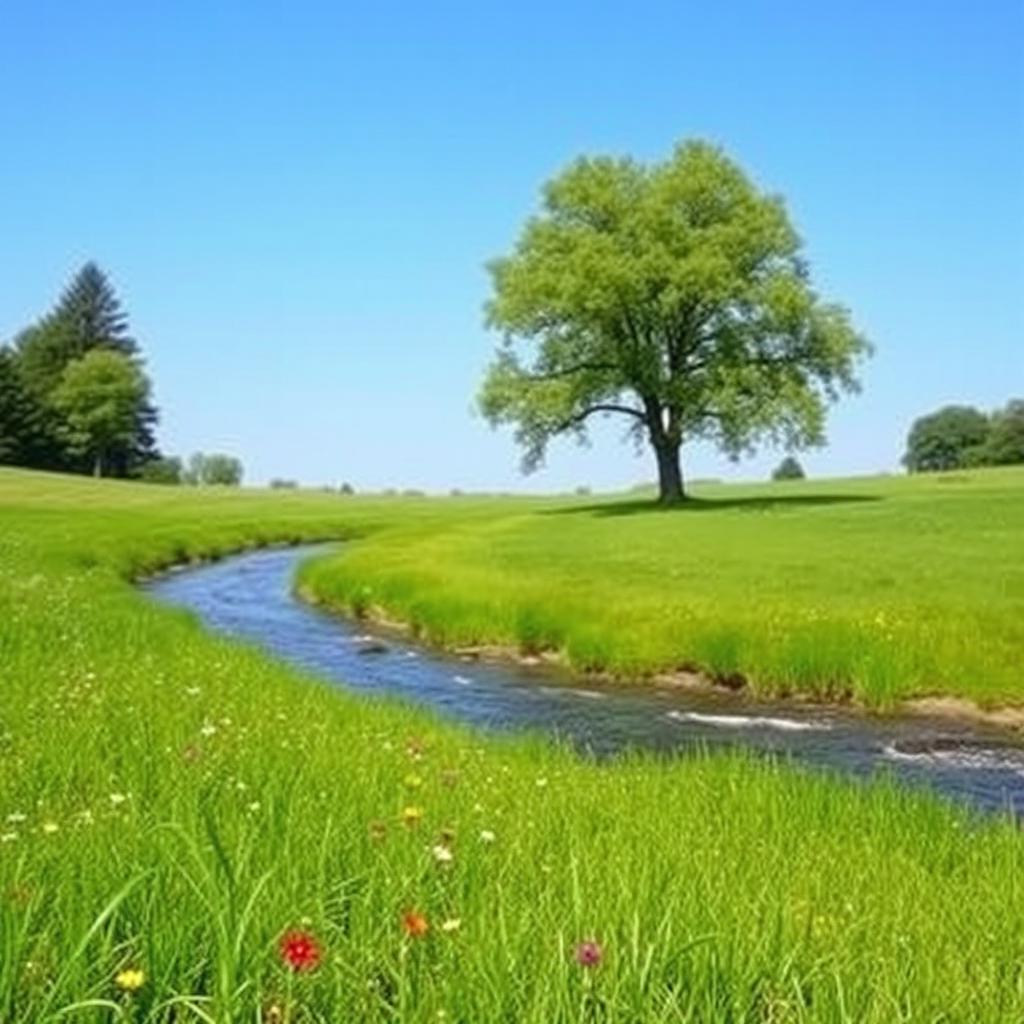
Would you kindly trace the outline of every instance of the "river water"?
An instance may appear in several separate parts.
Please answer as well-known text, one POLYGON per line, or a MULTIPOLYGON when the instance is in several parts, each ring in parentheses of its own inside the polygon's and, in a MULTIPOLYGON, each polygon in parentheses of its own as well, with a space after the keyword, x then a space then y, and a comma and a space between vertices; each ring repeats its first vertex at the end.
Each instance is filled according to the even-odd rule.
POLYGON ((272 654, 351 690, 378 695, 392 695, 430 706, 455 719, 488 729, 527 729, 556 735, 599 757, 632 747, 682 753, 700 748, 740 746, 769 755, 783 755, 798 763, 867 778, 884 771, 910 784, 928 786, 952 798, 981 808, 1024 814, 1024 745, 1007 733, 970 724, 917 717, 877 717, 839 709, 753 701, 727 694, 709 695, 645 686, 584 683, 555 668, 475 661, 415 645, 402 635, 368 629, 365 624, 316 610, 293 596, 292 579, 299 562, 322 548, 304 547, 267 549, 165 574, 141 585, 157 600, 191 609, 212 630, 259 644, 272 654))

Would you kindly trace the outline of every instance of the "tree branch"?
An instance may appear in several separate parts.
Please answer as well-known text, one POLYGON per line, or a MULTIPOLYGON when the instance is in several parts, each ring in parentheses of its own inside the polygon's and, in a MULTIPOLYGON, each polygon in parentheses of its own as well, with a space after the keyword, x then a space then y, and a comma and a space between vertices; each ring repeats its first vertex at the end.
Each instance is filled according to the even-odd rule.
POLYGON ((618 368, 613 363, 591 362, 583 362, 573 366, 545 372, 524 374, 525 379, 535 382, 558 379, 568 377, 580 372, 591 371, 597 372, 602 371, 612 371, 618 368))
POLYGON ((642 421, 646 421, 644 414, 639 410, 628 406, 612 403, 600 403, 589 407, 561 422, 553 429, 553 433, 560 433, 583 422, 594 413, 603 412, 611 412, 620 413, 632 416, 642 421))

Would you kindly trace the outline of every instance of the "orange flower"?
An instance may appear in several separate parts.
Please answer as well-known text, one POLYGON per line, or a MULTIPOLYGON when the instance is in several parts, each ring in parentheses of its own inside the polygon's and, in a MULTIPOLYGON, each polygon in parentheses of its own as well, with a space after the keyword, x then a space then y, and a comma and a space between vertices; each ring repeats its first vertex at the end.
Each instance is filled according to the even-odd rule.
POLYGON ((422 938, 429 932, 429 924, 427 919, 424 914, 414 909, 410 909, 403 912, 401 918, 402 929, 409 938, 422 938))

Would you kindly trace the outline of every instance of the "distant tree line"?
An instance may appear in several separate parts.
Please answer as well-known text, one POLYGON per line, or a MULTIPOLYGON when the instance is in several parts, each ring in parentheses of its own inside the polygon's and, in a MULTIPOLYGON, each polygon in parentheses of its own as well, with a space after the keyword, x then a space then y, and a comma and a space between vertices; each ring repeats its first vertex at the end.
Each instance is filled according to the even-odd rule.
POLYGON ((129 334, 128 319, 108 279, 95 263, 89 262, 77 273, 52 310, 17 335, 11 344, 0 346, 0 463, 52 470, 115 476, 138 475, 146 464, 159 457, 153 432, 158 417, 137 342, 129 334))
POLYGON ((1024 463, 1024 399, 1013 399, 1003 408, 987 414, 971 406, 949 405, 916 420, 910 430, 903 462, 909 472, 943 471, 952 469, 1024 463))

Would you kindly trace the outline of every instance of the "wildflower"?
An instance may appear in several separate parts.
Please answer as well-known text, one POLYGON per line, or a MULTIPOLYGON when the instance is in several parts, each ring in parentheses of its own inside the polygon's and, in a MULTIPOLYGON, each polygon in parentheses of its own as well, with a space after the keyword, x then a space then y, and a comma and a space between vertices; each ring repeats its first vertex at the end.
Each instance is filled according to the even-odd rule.
POLYGON ((422 938, 429 932, 429 924, 426 916, 414 909, 410 909, 403 912, 401 918, 401 925, 406 935, 411 938, 422 938))
POLYGON ((450 847, 453 843, 455 838, 455 830, 449 826, 441 829, 439 836, 439 841, 442 845, 450 847))
POLYGON ((413 806, 408 806, 401 812, 401 819, 406 826, 411 828, 417 826, 423 818, 423 812, 421 808, 413 806))
POLYGON ((42 831, 46 834, 53 834, 59 831, 59 825, 53 821, 47 821, 42 826, 42 831))
POLYGON ((492 831, 488 829, 483 829, 479 834, 479 838, 482 843, 490 844, 496 841, 496 834, 492 831))
POLYGON ((581 966, 587 968, 592 968, 597 966, 601 963, 603 956, 603 952, 601 946, 594 940, 585 940, 578 944, 575 951, 575 958, 577 963, 581 966))
POLYGON ((369 823, 369 834, 372 841, 377 842, 381 842, 385 839, 387 832, 387 826, 385 822, 377 820, 369 823))
POLYGON ((7 823, 14 824, 23 823, 26 819, 26 815, 21 812, 13 812, 8 814, 6 818, 7 823))
POLYGON ((407 755, 413 760, 420 760, 425 752, 425 743, 419 738, 415 737, 411 737, 407 740, 406 747, 407 755))
POLYGON ((414 773, 410 773, 404 777, 404 784, 409 788, 419 788, 423 783, 422 777, 414 773))
POLYGON ((457 918, 448 918, 441 925, 442 932, 450 934, 458 931, 461 927, 461 919, 457 918))
POLYGON ((188 744, 182 751, 182 757, 186 762, 191 763, 197 761, 202 755, 201 749, 193 744, 188 744))
POLYGON ((208 738, 216 734, 217 730, 216 726, 209 722, 205 722, 203 726, 201 727, 200 732, 203 737, 208 738))
POLYGON ((295 972, 305 972, 314 970, 319 964, 321 959, 321 948, 316 938, 310 932, 299 930, 290 930, 281 937, 279 944, 279 952, 283 961, 295 972))
POLYGON ((547 778, 543 777, 538 777, 536 780, 536 785, 539 789, 547 786, 548 782, 547 778))
POLYGON ((0 843, 8 843, 16 841, 18 837, 17 833, 13 831, 11 831, 0 834, 0 843))
POLYGON ((455 787, 457 785, 460 776, 458 770, 454 769, 445 769, 441 774, 441 781, 444 786, 451 788, 455 787))
POLYGON ((432 847, 431 851, 435 861, 442 864, 452 863, 454 856, 450 848, 444 845, 439 844, 432 847))
POLYGON ((126 802, 127 798, 124 793, 117 792, 110 794, 109 798, 112 805, 116 807, 126 802))
POLYGON ((201 688, 197 686, 193 686, 191 687, 187 687, 185 691, 187 695, 192 696, 198 696, 201 692, 201 688))
POLYGON ((115 977, 115 981, 118 987, 123 991, 130 993, 138 991, 143 985, 145 981, 145 973, 140 969, 134 968, 131 968, 120 971, 115 977))
POLYGON ((247 805, 247 809, 249 813, 254 814, 259 812, 261 805, 259 801, 252 801, 247 805))

